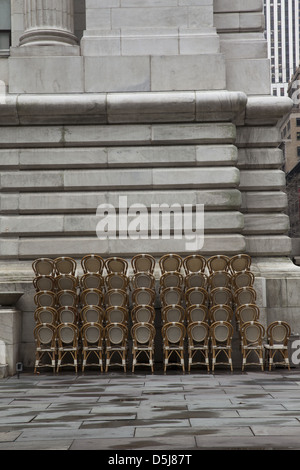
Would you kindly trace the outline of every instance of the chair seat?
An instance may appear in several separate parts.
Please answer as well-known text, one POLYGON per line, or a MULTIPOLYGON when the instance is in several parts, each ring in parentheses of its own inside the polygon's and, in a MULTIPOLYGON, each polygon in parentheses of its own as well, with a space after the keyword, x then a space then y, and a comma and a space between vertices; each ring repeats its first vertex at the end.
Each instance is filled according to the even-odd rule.
POLYGON ((174 345, 175 346, 170 345, 168 346, 163 347, 167 350, 183 350, 183 347, 182 346, 174 345))
POLYGON ((266 344, 263 346, 267 349, 288 349, 287 346, 286 346, 282 344, 278 344, 272 345, 266 344))
POLYGON ((119 350, 123 351, 127 349, 127 347, 123 346, 107 346, 106 349, 108 351, 112 350, 113 351, 119 350))
POLYGON ((188 348, 191 350, 207 350, 209 349, 208 346, 209 345, 188 345, 188 348))
POLYGON ((250 350, 254 350, 263 349, 263 346, 261 345, 242 345, 242 348, 245 349, 250 350))

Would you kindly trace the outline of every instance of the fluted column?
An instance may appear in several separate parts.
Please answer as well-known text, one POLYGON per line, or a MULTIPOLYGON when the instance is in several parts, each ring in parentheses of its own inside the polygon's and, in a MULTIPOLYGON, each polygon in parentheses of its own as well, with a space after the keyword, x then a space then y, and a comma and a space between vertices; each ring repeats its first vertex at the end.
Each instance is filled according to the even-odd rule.
POLYGON ((20 46, 25 45, 73 45, 78 42, 74 33, 74 9, 73 0, 24 0, 25 30, 20 39, 20 46))

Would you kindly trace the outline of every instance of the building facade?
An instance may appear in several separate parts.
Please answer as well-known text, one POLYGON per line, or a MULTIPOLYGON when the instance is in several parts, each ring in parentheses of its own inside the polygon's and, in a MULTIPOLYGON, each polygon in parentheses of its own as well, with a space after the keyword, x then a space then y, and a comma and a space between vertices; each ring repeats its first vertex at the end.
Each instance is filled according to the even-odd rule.
MULTIPOLYGON (((300 278, 299 269, 290 261, 291 241, 288 235, 289 221, 286 211, 285 175, 282 169, 282 151, 278 148, 281 137, 276 123, 291 109, 292 101, 286 97, 278 98, 271 95, 269 62, 262 0, 137 0, 98 0, 30 1, 11 1, 10 47, 4 42, 0 63, 1 97, 0 118, 1 224, 0 230, 1 292, 23 292, 16 305, 15 323, 9 325, 10 336, 2 339, 6 344, 12 372, 16 357, 29 367, 34 361, 32 261, 39 257, 71 256, 79 261, 86 253, 100 253, 104 258, 117 255, 130 259, 135 253, 148 252, 158 258, 167 251, 184 255, 197 251, 204 255, 249 253, 252 257, 262 321, 268 323, 279 316, 290 321, 294 331, 300 331, 298 314, 300 278), (204 209, 204 243, 193 249, 183 237, 141 237, 97 237, 97 209, 104 204, 118 208, 120 197, 126 198, 127 208, 141 203, 147 210, 154 204, 202 205, 204 209)), ((1 314, 12 318, 8 306, 1 314)), ((5 38, 5 24, 0 34, 5 38)))
POLYGON ((264 0, 264 7, 266 23, 266 34, 268 45, 268 57, 270 58, 271 70, 272 94, 276 96, 283 96, 287 94, 288 84, 292 76, 299 65, 299 30, 300 32, 299 10, 300 0, 264 0))

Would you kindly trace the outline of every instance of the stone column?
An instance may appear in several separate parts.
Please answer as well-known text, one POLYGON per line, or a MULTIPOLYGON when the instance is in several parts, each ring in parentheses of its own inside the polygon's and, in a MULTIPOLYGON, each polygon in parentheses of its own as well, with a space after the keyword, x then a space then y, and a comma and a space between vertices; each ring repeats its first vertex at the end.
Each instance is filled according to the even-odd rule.
POLYGON ((25 30, 20 39, 20 46, 29 45, 77 45, 77 39, 74 33, 74 11, 73 0, 24 0, 25 30))

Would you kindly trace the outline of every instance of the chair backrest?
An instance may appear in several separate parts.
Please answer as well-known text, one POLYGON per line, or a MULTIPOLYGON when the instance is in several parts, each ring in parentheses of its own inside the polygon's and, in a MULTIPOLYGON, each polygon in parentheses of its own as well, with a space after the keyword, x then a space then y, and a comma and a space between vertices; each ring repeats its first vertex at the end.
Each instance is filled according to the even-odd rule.
POLYGON ((106 346, 113 348, 115 346, 120 347, 124 347, 127 345, 128 335, 128 330, 127 326, 121 323, 109 323, 105 328, 105 334, 106 346))
POLYGON ((65 306, 69 306, 76 307, 78 304, 78 296, 76 292, 69 290, 63 290, 58 292, 57 293, 57 303, 59 307, 65 306))
POLYGON ((231 286, 231 276, 229 272, 227 271, 216 271, 211 274, 208 279, 208 284, 210 289, 213 289, 219 287, 223 287, 230 288, 231 286))
POLYGON ((37 276, 43 275, 48 276, 54 276, 55 272, 54 264, 54 260, 47 258, 42 257, 37 259, 32 263, 32 267, 35 274, 37 276))
POLYGON ((207 267, 210 274, 211 274, 216 271, 228 271, 229 269, 229 262, 230 258, 224 255, 214 255, 207 260, 207 267))
POLYGON ((163 289, 160 294, 160 298, 162 306, 171 305, 181 305, 183 298, 183 294, 182 290, 176 287, 169 287, 164 289, 163 289))
POLYGON ((185 273, 186 274, 204 272, 206 267, 206 259, 202 256, 199 254, 193 254, 188 256, 183 259, 183 266, 185 273))
POLYGON ((81 277, 80 282, 81 286, 83 290, 88 289, 97 289, 101 291, 103 289, 104 285, 104 279, 102 275, 97 273, 86 273, 81 277))
POLYGON ((128 287, 129 283, 129 278, 125 275, 122 273, 109 273, 105 278, 105 284, 107 289, 121 289, 125 291, 128 287))
POLYGON ((88 254, 81 259, 81 265, 84 273, 87 274, 87 273, 102 274, 104 266, 104 262, 103 258, 99 255, 93 254, 88 254))
POLYGON ((132 293, 132 302, 134 306, 137 305, 153 305, 155 300, 155 291, 151 289, 145 288, 137 288, 139 289, 135 289, 132 293))
POLYGON ((103 294, 101 290, 97 289, 89 288, 91 289, 85 289, 81 294, 80 298, 82 306, 87 305, 92 305, 101 306, 103 303, 103 294))
POLYGON ((175 287, 182 288, 183 286, 184 279, 183 277, 179 272, 175 271, 171 271, 164 273, 160 278, 160 289, 164 289, 168 287, 175 287))
POLYGON ((208 323, 199 321, 195 321, 197 322, 192 322, 187 325, 187 335, 189 344, 194 344, 192 345, 201 344, 207 346, 209 339, 209 335, 210 329, 208 323))
POLYGON ((245 345, 256 345, 261 346, 265 333, 265 330, 262 324, 257 321, 250 321, 242 324, 240 330, 241 334, 242 342, 245 345))
POLYGON ((85 347, 92 346, 96 346, 100 347, 103 346, 105 329, 104 328, 101 324, 92 322, 93 323, 86 323, 82 326, 81 331, 81 336, 84 348, 85 347))
POLYGON ((178 322, 184 322, 185 318, 185 310, 181 305, 177 305, 176 304, 172 305, 168 305, 162 308, 161 313, 161 315, 163 323, 178 322))
POLYGON ((275 321, 268 325, 267 330, 267 338, 271 346, 272 345, 281 344, 286 347, 288 343, 289 338, 291 334, 291 328, 289 324, 287 322, 283 321, 275 321))
POLYGON ((206 305, 208 301, 208 294, 206 290, 202 288, 198 287, 194 287, 196 288, 191 288, 186 291, 185 294, 185 298, 186 304, 187 306, 194 305, 206 305))
POLYGON ((231 305, 232 303, 232 294, 231 290, 225 287, 215 287, 210 293, 210 301, 211 305, 221 305, 219 304, 226 305, 231 305))
POLYGON ((187 289, 195 287, 200 287, 204 289, 207 289, 208 282, 208 278, 207 275, 201 272, 197 272, 195 273, 190 273, 185 276, 185 288, 187 289))
POLYGON ((234 302, 235 302, 237 306, 245 304, 255 304, 256 302, 256 291, 251 287, 243 287, 238 289, 238 290, 234 292, 234 302))
POLYGON ((172 322, 170 323, 165 323, 162 327, 162 333, 163 341, 165 346, 171 345, 175 346, 176 345, 181 348, 183 347, 183 343, 186 335, 186 331, 185 327, 183 323, 177 322, 172 322))
POLYGON ((153 274, 155 267, 156 262, 155 258, 151 255, 149 254, 137 254, 132 258, 131 262, 132 268, 134 273, 143 272, 147 272, 151 274, 153 274))
POLYGON ((159 260, 159 266, 162 274, 168 271, 175 271, 180 272, 182 265, 182 261, 183 261, 180 255, 169 253, 171 254, 166 254, 162 256, 159 260))
POLYGON ((132 326, 131 331, 131 333, 133 341, 135 347, 148 345, 149 346, 153 346, 154 339, 156 334, 156 330, 153 324, 152 323, 148 323, 140 322, 141 323, 136 323, 132 326))
POLYGON ((55 307, 57 303, 57 297, 55 293, 51 291, 38 291, 34 296, 34 301, 37 306, 40 307, 46 306, 47 307, 51 307, 55 308, 55 307))
POLYGON ((201 321, 202 322, 207 322, 208 320, 208 309, 207 305, 191 305, 187 307, 186 314, 187 321, 188 323, 201 321))
POLYGON ((55 279, 55 284, 57 291, 65 290, 69 290, 76 291, 78 287, 78 280, 75 276, 67 274, 60 274, 62 275, 58 275, 55 279))
POLYGON ((34 319, 37 324, 44 323, 55 325, 57 324, 57 310, 51 307, 39 307, 35 310, 34 315, 34 319))
POLYGON ((210 337, 213 345, 218 345, 222 344, 227 346, 231 345, 232 338, 234 329, 231 323, 224 321, 218 321, 213 323, 212 323, 210 327, 210 337))
POLYGON ((81 321, 84 323, 96 323, 103 324, 103 323, 105 319, 105 311, 102 307, 94 305, 87 305, 82 308, 80 313, 81 321))
POLYGON ((233 312, 232 308, 228 305, 218 304, 220 305, 215 305, 210 308, 209 313, 210 321, 213 323, 217 321, 222 321, 231 322, 233 316, 233 312))
POLYGON ((108 274, 113 272, 118 273, 122 273, 126 275, 127 273, 128 267, 128 263, 125 259, 118 257, 111 257, 105 260, 105 267, 108 274))
POLYGON ((57 335, 58 343, 59 347, 71 346, 76 347, 74 346, 78 346, 79 332, 78 328, 75 324, 71 323, 62 323, 57 326, 57 335))
POLYGON ((245 287, 253 287, 255 279, 255 278, 254 274, 250 271, 246 270, 242 271, 233 273, 231 278, 232 282, 232 287, 234 291, 235 291, 240 288, 245 287))
POLYGON ((259 319, 260 311, 259 307, 255 304, 245 304, 238 306, 235 313, 237 321, 240 325, 246 322, 252 321, 256 321, 259 319))
POLYGON ((106 292, 104 300, 106 307, 113 306, 121 306, 126 307, 128 302, 128 297, 126 292, 120 289, 111 289, 106 292))
POLYGON ((69 306, 65 306, 58 308, 57 312, 58 316, 58 322, 61 323, 72 323, 76 324, 78 321, 78 313, 76 308, 69 306))
POLYGON ((42 323, 44 324, 39 324, 35 326, 34 331, 34 338, 36 342, 36 346, 41 348, 47 346, 54 349, 55 348, 56 338, 56 328, 54 325, 46 323, 42 323))
POLYGON ((246 254, 239 254, 230 258, 229 264, 231 272, 234 273, 239 271, 250 270, 251 262, 251 256, 250 256, 246 254))
POLYGON ((109 323, 120 323, 127 324, 128 322, 128 311, 125 307, 117 306, 112 306, 107 308, 105 314, 106 322, 109 323))
POLYGON ((155 278, 151 273, 147 272, 139 272, 134 274, 131 278, 131 288, 132 290, 143 287, 155 290, 155 278))
POLYGON ((55 289, 55 279, 53 276, 45 275, 39 275, 33 279, 33 284, 36 291, 37 292, 43 290, 50 291, 54 291, 55 289))
POLYGON ((73 258, 69 257, 59 257, 54 260, 55 275, 65 274, 69 274, 75 276, 76 272, 77 264, 75 260, 73 258))
POLYGON ((133 323, 137 323, 141 322, 148 323, 154 323, 155 317, 155 310, 153 306, 147 305, 137 305, 132 309, 131 314, 131 318, 133 323))

